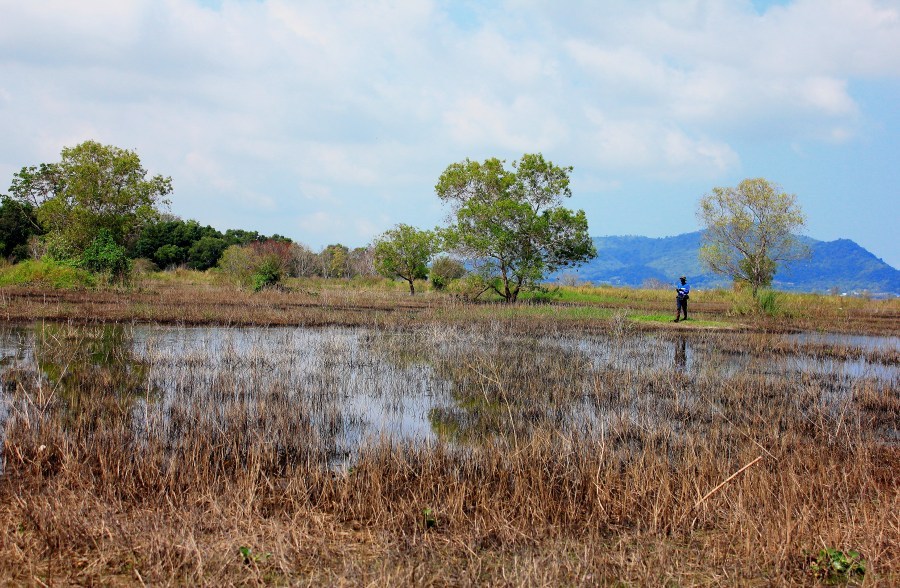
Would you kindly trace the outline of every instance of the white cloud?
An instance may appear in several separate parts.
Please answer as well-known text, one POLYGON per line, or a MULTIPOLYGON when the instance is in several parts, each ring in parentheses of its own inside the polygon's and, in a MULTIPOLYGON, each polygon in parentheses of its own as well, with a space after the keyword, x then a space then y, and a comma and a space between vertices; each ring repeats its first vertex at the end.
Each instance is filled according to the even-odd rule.
POLYGON ((666 177, 698 175, 702 177, 714 177, 739 165, 739 155, 725 143, 702 136, 691 137, 676 127, 647 120, 617 120, 608 118, 598 111, 588 110, 587 119, 593 124, 593 138, 585 142, 593 145, 597 165, 618 169, 648 169, 651 175, 666 177))
POLYGON ((811 106, 830 116, 844 116, 856 114, 858 109, 856 104, 847 92, 846 81, 825 77, 813 77, 801 81, 799 93, 806 98, 806 102, 811 106))
POLYGON ((529 96, 522 95, 506 103, 478 96, 463 96, 443 114, 448 134, 461 145, 494 147, 515 152, 523 152, 550 149, 558 145, 566 136, 566 125, 552 112, 547 111, 546 107, 529 96))
POLYGON ((208 154, 195 151, 191 151, 185 157, 185 165, 205 182, 218 190, 230 191, 235 189, 236 184, 235 180, 226 173, 218 162, 208 154))
POLYGON ((387 227, 387 216, 428 226, 438 221, 431 187, 444 166, 467 156, 517 157, 524 151, 542 151, 560 163, 579 162, 575 172, 593 179, 580 185, 601 191, 629 184, 628 177, 707 178, 730 174, 742 164, 738 145, 759 138, 797 144, 807 141, 851 142, 865 129, 865 111, 853 91, 853 79, 896 79, 900 74, 900 4, 892 0, 800 0, 757 14, 748 0, 566 2, 564 8, 537 0, 517 0, 476 6, 482 21, 456 24, 457 5, 436 0, 317 2, 223 0, 220 10, 202 7, 196 0, 83 0, 0 0, 0 126, 5 132, 0 171, 55 158, 62 147, 90 138, 138 150, 148 168, 174 176, 176 208, 202 214, 219 201, 231 203, 214 214, 236 225, 254 224, 246 210, 279 211, 279 223, 295 218, 298 230, 352 240, 387 227))
POLYGON ((306 235, 315 235, 319 237, 338 234, 342 233, 346 226, 345 220, 333 214, 326 211, 319 210, 299 217, 296 221, 297 227, 306 235))
POLYGON ((337 202, 333 194, 332 188, 326 184, 303 181, 298 184, 299 195, 307 200, 333 204, 337 202))
POLYGON ((381 214, 376 215, 372 218, 364 217, 350 213, 335 213, 330 210, 319 210, 296 218, 296 225, 304 235, 316 236, 318 241, 331 243, 336 242, 335 236, 344 235, 352 237, 350 244, 357 243, 367 243, 391 225, 387 215, 381 214))

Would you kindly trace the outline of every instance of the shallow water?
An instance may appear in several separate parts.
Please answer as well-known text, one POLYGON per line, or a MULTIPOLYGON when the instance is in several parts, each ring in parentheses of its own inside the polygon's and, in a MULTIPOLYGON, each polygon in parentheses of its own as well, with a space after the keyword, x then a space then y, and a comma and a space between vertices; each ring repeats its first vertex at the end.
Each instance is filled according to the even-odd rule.
POLYGON ((784 340, 792 342, 857 347, 867 351, 878 350, 900 350, 900 337, 892 336, 857 335, 841 333, 813 332, 802 332, 783 336, 784 340))
MULTIPOLYGON (((512 442, 542 432, 598 436, 624 424, 643 430, 659 429, 682 433, 720 413, 718 403, 699 397, 694 390, 709 382, 751 377, 819 388, 818 402, 840 408, 861 384, 898 389, 899 366, 857 360, 832 360, 799 354, 775 356, 719 352, 723 334, 685 336, 628 332, 596 337, 557 332, 531 337, 512 336, 499 327, 483 330, 431 327, 404 333, 353 328, 245 328, 144 326, 83 329, 47 325, 22 328, 0 327, 1 421, 6 423, 17 400, 11 370, 33 371, 63 398, 68 410, 75 413, 82 404, 79 380, 101 376, 120 385, 136 436, 161 435, 174 441, 192 426, 228 432, 237 428, 257 431, 260 439, 283 448, 299 441, 326 448, 331 465, 347 464, 359 447, 377 439, 430 443, 438 440, 457 445, 477 444, 496 437, 512 442)), ((841 338, 840 345, 884 349, 897 343, 889 338, 841 338)), ((882 432, 887 440, 897 438, 896 424, 882 432)), ((802 341, 822 342, 815 333, 802 341)))

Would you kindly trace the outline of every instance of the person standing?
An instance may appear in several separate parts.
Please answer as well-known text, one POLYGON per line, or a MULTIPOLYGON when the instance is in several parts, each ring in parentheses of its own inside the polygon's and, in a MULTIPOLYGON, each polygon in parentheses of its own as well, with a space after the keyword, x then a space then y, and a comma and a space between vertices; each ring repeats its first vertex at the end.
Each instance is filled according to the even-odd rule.
POLYGON ((688 302, 690 290, 690 287, 687 283, 686 276, 680 276, 680 285, 676 285, 676 317, 674 322, 679 322, 682 312, 684 320, 688 320, 688 302))

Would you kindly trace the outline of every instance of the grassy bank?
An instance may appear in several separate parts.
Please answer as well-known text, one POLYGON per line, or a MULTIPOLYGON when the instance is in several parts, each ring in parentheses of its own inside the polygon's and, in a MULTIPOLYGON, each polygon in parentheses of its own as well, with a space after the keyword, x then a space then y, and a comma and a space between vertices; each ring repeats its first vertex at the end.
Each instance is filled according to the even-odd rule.
POLYGON ((422 283, 420 295, 409 297, 401 284, 378 279, 353 281, 313 279, 288 279, 281 289, 252 293, 213 273, 182 271, 143 275, 128 288, 54 288, 31 284, 0 287, 0 319, 15 323, 37 320, 129 321, 192 324, 254 325, 288 325, 411 326, 427 322, 444 322, 452 324, 503 320, 515 328, 547 328, 604 329, 613 317, 624 312, 629 321, 650 328, 726 328, 769 330, 816 330, 879 334, 900 334, 900 300, 870 300, 846 297, 773 293, 771 304, 764 311, 757 308, 747 294, 723 290, 695 293, 691 302, 692 321, 678 325, 668 324, 674 315, 673 295, 668 291, 602 287, 562 287, 526 296, 518 305, 506 306, 495 301, 469 302, 441 292, 430 291, 422 283))

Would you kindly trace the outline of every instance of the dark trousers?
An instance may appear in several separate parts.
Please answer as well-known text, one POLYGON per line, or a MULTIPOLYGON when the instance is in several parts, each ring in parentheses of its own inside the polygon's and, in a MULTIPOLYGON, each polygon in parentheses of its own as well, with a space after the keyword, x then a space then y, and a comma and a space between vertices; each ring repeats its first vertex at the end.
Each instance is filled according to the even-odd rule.
POLYGON ((676 310, 676 319, 678 321, 683 311, 683 318, 686 319, 688 318, 688 298, 678 297, 676 300, 677 305, 676 310))

